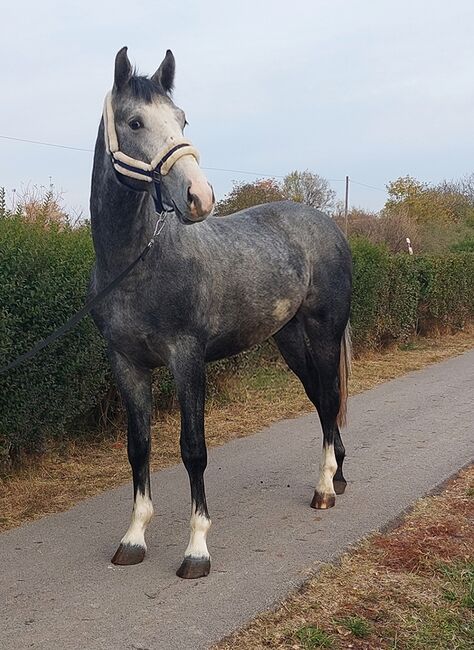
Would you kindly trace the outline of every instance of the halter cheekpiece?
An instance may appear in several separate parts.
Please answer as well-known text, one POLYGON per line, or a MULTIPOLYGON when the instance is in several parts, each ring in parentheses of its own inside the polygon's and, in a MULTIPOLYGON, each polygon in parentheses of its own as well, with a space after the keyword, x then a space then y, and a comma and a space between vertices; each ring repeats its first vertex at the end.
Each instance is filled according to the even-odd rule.
POLYGON ((161 151, 148 163, 132 158, 120 151, 116 129, 112 101, 112 95, 110 91, 105 98, 103 115, 104 121, 104 132, 106 148, 111 157, 112 165, 117 172, 127 177, 154 183, 154 199, 156 211, 160 213, 165 212, 161 195, 161 177, 167 175, 175 163, 184 156, 191 154, 199 164, 199 154, 197 150, 191 143, 184 139, 172 142, 161 151))

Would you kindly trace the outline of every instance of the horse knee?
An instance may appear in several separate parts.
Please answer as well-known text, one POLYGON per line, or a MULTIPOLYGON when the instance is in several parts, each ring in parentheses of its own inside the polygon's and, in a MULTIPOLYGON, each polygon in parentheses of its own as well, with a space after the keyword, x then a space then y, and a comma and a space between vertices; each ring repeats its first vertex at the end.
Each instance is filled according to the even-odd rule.
POLYGON ((181 444, 181 448, 182 460, 187 470, 190 475, 196 474, 201 476, 204 472, 207 465, 207 452, 206 448, 190 448, 186 445, 181 444))
POLYGON ((150 437, 148 436, 129 436, 127 451, 129 461, 132 466, 136 466, 147 461, 150 451, 150 437))

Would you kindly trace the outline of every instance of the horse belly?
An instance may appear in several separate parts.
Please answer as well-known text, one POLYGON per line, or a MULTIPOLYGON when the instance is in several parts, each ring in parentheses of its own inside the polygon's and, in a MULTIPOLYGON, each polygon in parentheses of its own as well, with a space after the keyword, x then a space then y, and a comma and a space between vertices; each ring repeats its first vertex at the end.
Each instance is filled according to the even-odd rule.
POLYGON ((283 327, 295 314, 301 303, 301 296, 292 296, 294 297, 276 298, 263 308, 261 306, 256 309, 244 304, 234 311, 235 318, 230 323, 228 315, 223 319, 225 324, 220 330, 215 332, 208 340, 206 348, 206 360, 215 360, 237 354, 265 341, 283 327))

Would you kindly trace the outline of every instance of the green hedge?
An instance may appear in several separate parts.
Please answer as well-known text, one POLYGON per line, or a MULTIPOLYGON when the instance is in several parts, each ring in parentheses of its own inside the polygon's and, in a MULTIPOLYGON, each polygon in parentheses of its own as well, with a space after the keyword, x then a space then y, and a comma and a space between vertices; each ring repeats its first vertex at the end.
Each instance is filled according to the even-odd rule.
MULTIPOLYGON (((83 304, 94 257, 89 229, 46 229, 38 225, 26 224, 19 217, 0 218, 0 366, 15 358, 62 324, 83 304)), ((103 343, 91 319, 86 318, 68 335, 19 368, 0 376, 0 462, 11 459, 24 449, 29 451, 40 450, 46 436, 62 435, 66 432, 73 436, 80 417, 94 406, 103 394, 109 382, 103 343)))
POLYGON ((418 273, 420 284, 419 319, 419 328, 422 334, 434 328, 443 330, 452 328, 459 329, 472 317, 474 310, 474 253, 464 252, 462 253, 453 253, 442 256, 424 256, 417 260, 418 273))
POLYGON ((364 239, 353 239, 351 243, 354 267, 353 299, 351 316, 354 344, 356 348, 381 347, 393 340, 405 340, 415 333, 426 334, 435 330, 460 329, 474 316, 474 254, 468 252, 439 255, 409 256, 405 254, 391 255, 382 247, 374 245, 364 239))
MULTIPOLYGON (((454 253, 438 257, 424 256, 391 255, 384 249, 359 238, 351 242, 354 260, 354 288, 351 320, 355 345, 358 349, 383 346, 390 341, 406 339, 415 332, 447 327, 460 328, 472 317, 474 309, 474 253, 454 253)), ((32 347, 39 340, 66 321, 83 303, 94 256, 89 228, 57 229, 24 223, 20 217, 0 217, 0 366, 32 347)), ((103 342, 89 317, 71 333, 18 369, 0 377, 0 462, 8 462, 22 451, 41 450, 46 438, 54 436, 77 436, 85 417, 111 388, 103 342)), ((252 352, 232 360, 221 362, 210 371, 210 393, 218 391, 223 374, 234 371, 239 364, 254 364, 259 362, 252 352)), ((162 399, 172 394, 173 388, 168 372, 157 374, 162 399)), ((260 356, 275 353, 272 349, 263 346, 260 356)))

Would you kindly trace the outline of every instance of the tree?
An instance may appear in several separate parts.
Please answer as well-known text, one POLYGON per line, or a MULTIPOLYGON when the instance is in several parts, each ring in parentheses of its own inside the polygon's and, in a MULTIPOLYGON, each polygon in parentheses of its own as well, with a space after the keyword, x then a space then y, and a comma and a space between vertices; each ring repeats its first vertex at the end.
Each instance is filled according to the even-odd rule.
POLYGON ((54 186, 50 184, 49 188, 38 187, 34 186, 28 186, 19 199, 19 207, 21 204, 22 215, 25 221, 40 223, 47 227, 55 224, 59 226, 64 226, 68 223, 69 218, 62 205, 62 197, 61 193, 55 190, 54 186))
POLYGON ((443 181, 435 185, 421 182, 409 176, 397 178, 386 186, 389 196, 381 215, 394 234, 397 229, 401 238, 402 229, 408 231, 413 228, 417 231, 417 249, 435 252, 447 249, 456 242, 470 237, 474 223, 473 178, 468 176, 460 181, 443 181), (391 220, 398 222, 397 228, 392 228, 391 220))
POLYGON ((411 218, 415 219, 419 225, 428 225, 458 223, 464 221, 470 217, 474 210, 474 205, 469 195, 469 176, 460 183, 443 181, 436 185, 430 185, 419 181, 409 176, 405 176, 397 179, 387 185, 389 197, 385 206, 386 211, 402 208, 406 210, 411 218))
POLYGON ((471 206, 474 206, 474 173, 470 173, 472 174, 467 175, 460 180, 458 184, 459 189, 469 202, 471 206))
POLYGON ((329 210, 334 208, 336 193, 330 186, 328 181, 320 176, 307 170, 300 172, 295 170, 284 177, 282 185, 282 191, 285 197, 294 201, 306 204, 315 208, 323 210, 329 210))
POLYGON ((221 200, 216 203, 216 214, 219 216, 224 216, 259 204, 282 200, 285 198, 278 182, 274 179, 259 179, 251 183, 240 182, 235 182, 231 191, 221 200))
POLYGON ((6 201, 6 192, 4 187, 0 187, 0 218, 4 218, 7 214, 8 213, 6 201))
POLYGON ((216 214, 221 217, 249 207, 265 203, 287 199, 302 203, 319 209, 328 210, 334 208, 336 204, 335 200, 336 194, 331 188, 327 180, 307 170, 300 172, 296 170, 285 176, 281 183, 272 178, 262 179, 247 183, 243 182, 235 182, 231 191, 220 201, 216 205, 216 214))
POLYGON ((402 205, 403 204, 407 207, 415 205, 422 193, 428 189, 427 185, 408 175, 406 175, 388 183, 386 187, 389 197, 386 202, 385 208, 390 208, 402 205))
MULTIPOLYGON (((419 250, 418 230, 416 222, 408 217, 406 210, 398 209, 391 212, 384 212, 380 213, 367 211, 361 208, 352 207, 349 211, 347 221, 349 238, 354 237, 361 237, 375 244, 384 246, 390 251, 396 253, 407 251, 407 237, 409 237, 416 250, 419 250)), ((333 214, 333 219, 344 232, 346 221, 343 212, 333 214)))

